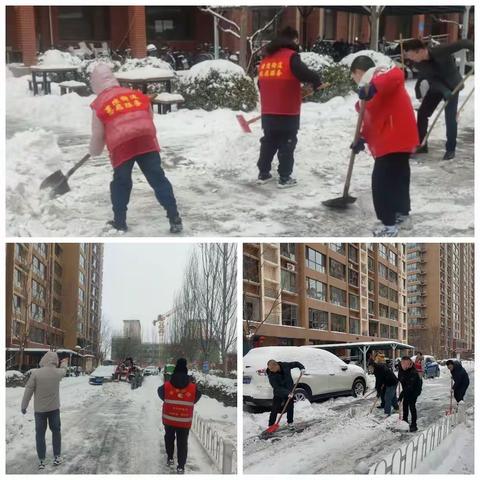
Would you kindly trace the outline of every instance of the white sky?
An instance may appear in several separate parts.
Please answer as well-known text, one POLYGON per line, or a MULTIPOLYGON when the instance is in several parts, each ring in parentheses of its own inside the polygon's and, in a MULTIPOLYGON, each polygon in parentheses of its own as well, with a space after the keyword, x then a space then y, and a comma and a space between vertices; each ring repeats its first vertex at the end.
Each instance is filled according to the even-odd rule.
POLYGON ((191 252, 195 247, 191 244, 125 244, 105 243, 104 249, 103 295, 102 302, 103 318, 109 323, 112 333, 123 331, 123 319, 139 319, 142 325, 142 334, 144 341, 152 341, 158 338, 152 338, 156 331, 152 324, 153 320, 157 318, 158 314, 165 313, 172 308, 174 294, 180 289, 184 270, 191 252))

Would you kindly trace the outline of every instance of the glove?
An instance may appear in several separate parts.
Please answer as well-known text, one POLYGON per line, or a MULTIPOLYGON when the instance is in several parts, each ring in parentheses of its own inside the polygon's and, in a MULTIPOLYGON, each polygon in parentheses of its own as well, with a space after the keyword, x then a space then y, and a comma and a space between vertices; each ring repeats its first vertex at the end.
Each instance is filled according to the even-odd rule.
POLYGON ((358 92, 359 99, 362 100, 368 101, 372 99, 373 97, 377 92, 377 91, 376 87, 372 84, 371 84, 367 87, 361 87, 358 92))
POLYGON ((361 138, 360 138, 356 141, 352 142, 351 146, 350 144, 350 149, 356 154, 360 153, 360 152, 365 150, 365 139, 361 138))
POLYGON ((305 368, 302 368, 300 371, 302 375, 305 374, 305 368))
POLYGON ((22 414, 24 414, 24 416, 27 412, 27 410, 25 409, 21 409, 22 414))

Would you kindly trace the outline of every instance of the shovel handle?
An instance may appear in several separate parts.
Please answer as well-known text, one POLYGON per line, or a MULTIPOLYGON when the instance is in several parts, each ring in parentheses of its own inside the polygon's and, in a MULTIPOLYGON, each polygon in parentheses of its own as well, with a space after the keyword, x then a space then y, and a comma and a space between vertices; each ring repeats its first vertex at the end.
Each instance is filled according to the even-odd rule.
POLYGON ((90 156, 90 154, 87 154, 78 162, 68 171, 66 175, 67 179, 77 170, 85 163, 89 160, 90 156))
MULTIPOLYGON (((292 397, 288 397, 286 402, 276 423, 277 424, 279 424, 288 406, 290 401, 291 401, 292 397)), ((300 373, 300 375, 297 380, 291 392, 292 395, 295 391, 303 374, 304 373, 300 373)))

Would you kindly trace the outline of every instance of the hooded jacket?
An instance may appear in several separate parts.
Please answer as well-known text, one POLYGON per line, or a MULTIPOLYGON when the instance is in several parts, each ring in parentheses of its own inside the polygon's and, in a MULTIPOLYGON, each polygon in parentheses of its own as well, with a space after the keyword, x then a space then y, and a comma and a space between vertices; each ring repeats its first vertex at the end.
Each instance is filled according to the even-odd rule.
POLYGON ((26 410, 32 396, 34 396, 34 411, 38 413, 43 412, 49 412, 60 408, 59 383, 66 374, 66 368, 58 368, 58 357, 56 352, 48 351, 42 358, 39 363, 40 368, 32 371, 29 379, 26 385, 22 401, 21 408, 26 410))
POLYGON ((100 63, 93 69, 90 80, 92 89, 98 96, 91 104, 92 112, 92 135, 90 143, 90 155, 95 156, 101 154, 106 143, 109 152, 112 164, 114 168, 138 155, 160 150, 156 136, 156 131, 153 121, 153 111, 151 110, 149 98, 141 92, 120 86, 108 64, 100 63))
POLYGON ((453 369, 451 372, 451 376, 454 382, 453 387, 455 397, 459 402, 458 398, 463 399, 463 398, 468 387, 470 382, 469 377, 466 371, 460 363, 454 360, 453 365, 453 369))
POLYGON ((413 364, 409 369, 403 370, 400 365, 398 374, 398 378, 402 386, 402 391, 401 395, 408 399, 416 399, 420 394, 422 390, 422 386, 423 382, 416 369, 413 364))
POLYGON ((269 382, 273 389, 273 393, 274 397, 287 398, 290 393, 292 392, 294 385, 291 373, 291 369, 297 368, 301 370, 305 369, 304 365, 299 362, 278 362, 280 368, 280 372, 272 372, 267 368, 266 372, 268 377, 269 382))
POLYGON ((386 364, 382 363, 374 363, 373 370, 376 381, 375 388, 377 391, 377 393, 381 393, 385 387, 390 387, 398 385, 398 380, 394 373, 386 364))

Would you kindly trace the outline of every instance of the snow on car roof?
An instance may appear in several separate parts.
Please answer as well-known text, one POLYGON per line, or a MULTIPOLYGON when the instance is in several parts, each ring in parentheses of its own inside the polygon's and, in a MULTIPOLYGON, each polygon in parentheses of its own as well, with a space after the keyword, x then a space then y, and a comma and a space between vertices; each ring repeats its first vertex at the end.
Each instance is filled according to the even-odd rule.
POLYGON ((310 345, 305 345, 301 347, 318 348, 345 348, 365 346, 376 347, 382 347, 380 346, 390 347, 394 346, 401 349, 414 349, 414 346, 391 340, 393 341, 384 341, 362 342, 342 343, 332 344, 310 345))

